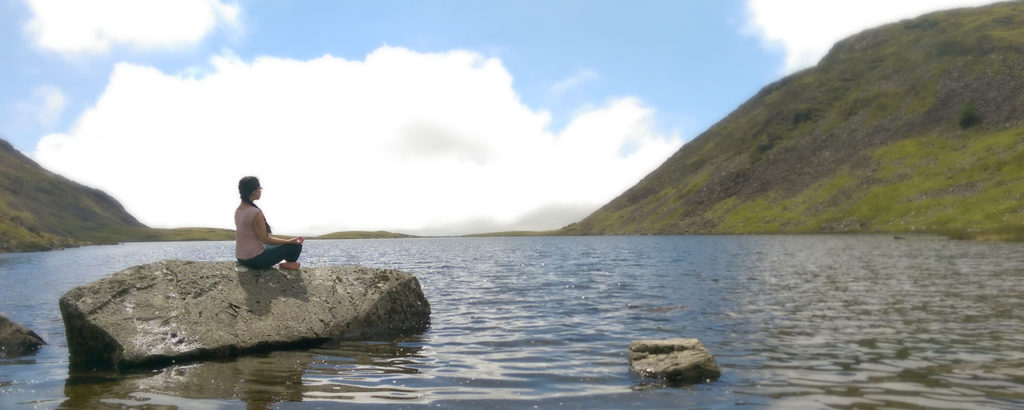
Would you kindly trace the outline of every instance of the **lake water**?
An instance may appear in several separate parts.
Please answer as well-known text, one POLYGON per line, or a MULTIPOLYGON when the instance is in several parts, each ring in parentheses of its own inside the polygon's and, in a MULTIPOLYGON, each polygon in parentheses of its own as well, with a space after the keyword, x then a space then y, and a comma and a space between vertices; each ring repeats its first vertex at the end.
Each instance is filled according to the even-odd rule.
POLYGON ((50 343, 33 356, 0 361, 0 408, 39 407, 321 408, 339 406, 567 408, 899 407, 1024 408, 1024 244, 955 241, 933 236, 837 235, 831 236, 542 237, 534 238, 440 238, 328 241, 307 241, 302 260, 308 266, 353 264, 401 269, 417 276, 433 308, 431 327, 424 333, 399 340, 336 343, 309 350, 270 353, 227 361, 196 363, 129 375, 68 375, 66 344, 57 299, 71 288, 128 267, 163 259, 228 260, 234 255, 232 242, 123 244, 40 253, 0 254, 0 313, 33 329, 50 343), (630 375, 626 355, 630 339, 698 337, 715 355, 724 375, 716 382, 685 387, 668 387, 630 375))

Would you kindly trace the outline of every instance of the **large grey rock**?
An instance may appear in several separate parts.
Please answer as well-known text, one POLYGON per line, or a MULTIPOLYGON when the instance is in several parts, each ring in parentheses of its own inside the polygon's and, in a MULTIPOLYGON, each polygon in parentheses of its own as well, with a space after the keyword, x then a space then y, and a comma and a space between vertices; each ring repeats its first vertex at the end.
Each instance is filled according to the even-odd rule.
POLYGON ((294 271, 269 269, 235 272, 234 262, 197 262, 170 260, 130 268, 89 284, 73 288, 59 300, 65 326, 72 367, 76 369, 121 369, 162 366, 169 363, 238 355, 250 352, 310 346, 332 339, 386 338, 398 334, 423 331, 429 323, 430 308, 415 276, 400 271, 348 266, 314 267, 294 271))
POLYGON ((0 358, 4 358, 15 357, 33 353, 41 346, 46 344, 44 340, 34 332, 15 322, 11 321, 4 316, 0 316, 0 358))
POLYGON ((630 342, 629 358, 631 370, 643 377, 663 379, 675 383, 696 383, 717 380, 721 373, 713 356, 698 339, 688 338, 679 339, 639 340, 630 342))

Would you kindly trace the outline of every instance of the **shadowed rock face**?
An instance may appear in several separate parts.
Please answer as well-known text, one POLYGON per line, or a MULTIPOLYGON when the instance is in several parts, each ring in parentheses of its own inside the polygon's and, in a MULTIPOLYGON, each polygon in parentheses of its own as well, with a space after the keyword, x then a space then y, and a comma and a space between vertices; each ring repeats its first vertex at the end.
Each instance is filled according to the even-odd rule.
POLYGON ((41 337, 34 332, 0 315, 0 358, 4 358, 20 356, 33 353, 41 346, 46 344, 41 337))
POLYGON ((630 343, 629 359, 632 371, 644 377, 662 379, 670 383, 687 384, 717 380, 720 376, 720 371, 714 358, 698 339, 637 340, 630 343))
POLYGON ((430 307, 415 277, 401 271, 349 266, 306 268, 296 271, 268 269, 236 273, 233 262, 197 262, 169 260, 127 269, 95 282, 74 288, 60 299, 60 309, 64 319, 72 369, 78 370, 99 369, 125 370, 140 367, 155 367, 174 362, 234 356, 251 352, 310 346, 332 339, 382 338, 405 333, 423 331, 429 324, 430 307))

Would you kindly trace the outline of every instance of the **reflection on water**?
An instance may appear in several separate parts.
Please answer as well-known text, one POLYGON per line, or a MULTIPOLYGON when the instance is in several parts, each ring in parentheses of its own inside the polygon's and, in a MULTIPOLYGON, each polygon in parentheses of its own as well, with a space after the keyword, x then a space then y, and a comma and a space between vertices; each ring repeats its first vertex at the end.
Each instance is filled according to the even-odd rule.
POLYGON ((67 398, 60 406, 70 408, 94 408, 106 406, 143 406, 172 405, 187 408, 203 407, 224 408, 236 407, 263 408, 279 402, 324 401, 365 402, 416 399, 415 392, 392 385, 379 383, 379 376, 386 374, 395 375, 417 373, 416 369, 406 367, 415 360, 420 348, 403 343, 334 342, 330 345, 306 351, 285 351, 242 357, 226 361, 215 361, 174 366, 158 370, 125 375, 103 374, 88 374, 74 375, 67 380, 64 391, 67 398))
MULTIPOLYGON (((232 243, 133 244, 34 254, 0 255, 0 312, 38 331, 49 343, 36 356, 0 362, 0 406, 53 407, 308 408, 360 405, 612 408, 643 407, 889 407, 1024 408, 1024 244, 965 242, 925 236, 897 240, 885 235, 850 236, 511 238, 456 238, 307 242, 303 257, 306 265, 353 264, 402 269, 417 275, 432 306, 431 327, 421 335, 401 340, 333 343, 314 349, 270 353, 221 362, 194 363, 129 375, 78 374, 68 377, 66 348, 56 300, 68 289, 126 267, 167 258, 229 260, 232 243), (715 383, 670 389, 629 375, 626 353, 630 339, 698 336, 715 355, 724 375, 715 383)), ((265 290, 255 282, 247 284, 254 296, 265 290)))

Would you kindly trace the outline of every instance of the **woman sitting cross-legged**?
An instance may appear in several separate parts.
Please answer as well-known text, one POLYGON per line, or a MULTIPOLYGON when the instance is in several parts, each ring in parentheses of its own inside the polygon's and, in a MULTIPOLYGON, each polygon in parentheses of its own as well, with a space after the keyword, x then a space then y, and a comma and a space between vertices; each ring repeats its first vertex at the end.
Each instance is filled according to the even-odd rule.
POLYGON ((282 239, 271 236, 271 230, 261 209, 253 202, 261 198, 262 188, 259 181, 256 177, 248 176, 240 180, 238 186, 241 202, 235 213, 236 259, 244 266, 255 269, 266 269, 284 260, 279 266, 284 269, 299 269, 302 265, 297 261, 302 250, 303 236, 289 239, 282 239))

